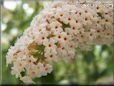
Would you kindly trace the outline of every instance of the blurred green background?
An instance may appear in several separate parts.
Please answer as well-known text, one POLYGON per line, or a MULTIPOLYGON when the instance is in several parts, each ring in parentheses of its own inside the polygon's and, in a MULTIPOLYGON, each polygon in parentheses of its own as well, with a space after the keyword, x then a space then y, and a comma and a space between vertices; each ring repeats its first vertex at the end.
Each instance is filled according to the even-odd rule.
MULTIPOLYGON (((74 83, 75 84, 90 84, 109 83, 113 83, 114 62, 114 61, 114 44, 107 46, 106 45, 100 46, 101 45, 93 46, 92 47, 90 51, 85 51, 78 49, 77 53, 76 51, 76 56, 75 60, 71 63, 65 63, 64 61, 60 61, 60 62, 54 64, 54 71, 46 76, 36 79, 37 84, 47 83, 64 84, 74 83)), ((30 25, 30 23, 35 15, 37 15, 41 9, 43 9, 44 6, 51 2, 51 0, 43 0, 42 2, 38 0, 5 0, 0 2, 2 6, 0 7, 2 8, 1 13, 1 28, 2 34, 1 38, 2 42, 1 41, 2 51, 2 70, 0 70, 0 75, 1 73, 2 71, 2 75, 0 77, 2 76, 2 84, 21 84, 22 82, 18 79, 15 78, 15 76, 11 75, 10 71, 10 67, 6 67, 6 61, 5 57, 9 47, 14 44, 18 36, 19 37, 20 37, 25 29, 30 25)))

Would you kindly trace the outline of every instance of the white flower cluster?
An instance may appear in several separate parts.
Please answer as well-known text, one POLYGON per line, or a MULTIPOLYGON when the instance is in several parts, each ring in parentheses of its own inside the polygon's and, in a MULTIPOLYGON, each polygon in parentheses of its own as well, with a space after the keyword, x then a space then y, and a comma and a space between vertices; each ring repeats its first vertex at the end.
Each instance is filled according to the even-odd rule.
POLYGON ((99 1, 95 0, 68 0, 64 1, 56 0, 43 10, 36 16, 34 18, 30 26, 17 41, 14 46, 11 47, 8 52, 6 59, 7 60, 7 64, 12 64, 11 71, 12 74, 16 75, 16 77, 23 81, 25 83, 34 83, 33 79, 37 77, 45 76, 46 75, 52 71, 52 65, 51 63, 59 60, 62 59, 66 61, 72 61, 72 60, 75 56, 75 49, 78 48, 88 49, 88 46, 92 44, 92 45, 103 44, 111 44, 113 41, 113 34, 114 36, 113 29, 113 24, 114 26, 113 17, 113 5, 111 1, 112 0, 103 0, 99 1), (88 3, 85 1, 92 1, 95 3, 88 3), (108 4, 103 4, 103 3, 108 1, 108 4))

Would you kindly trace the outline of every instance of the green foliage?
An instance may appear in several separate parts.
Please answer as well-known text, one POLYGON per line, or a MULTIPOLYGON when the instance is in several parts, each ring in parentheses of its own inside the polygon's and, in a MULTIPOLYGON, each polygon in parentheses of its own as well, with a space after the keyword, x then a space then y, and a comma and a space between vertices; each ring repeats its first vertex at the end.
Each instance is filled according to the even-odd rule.
MULTIPOLYGON (((114 56, 114 52, 113 54, 114 48, 114 44, 107 46, 106 45, 100 46, 101 45, 93 46, 92 45, 92 49, 90 51, 78 50, 78 52, 76 52, 76 57, 71 63, 67 63, 63 61, 58 62, 53 64, 54 65, 54 69, 52 73, 46 76, 44 76, 40 78, 35 78, 34 81, 39 84, 46 83, 68 83, 87 84, 92 84, 96 83, 96 81, 103 77, 110 76, 114 75, 113 74, 113 69, 114 61, 113 63, 114 56)), ((4 7, 2 7, 2 17, 3 15, 2 23, 6 25, 5 31, 4 29, 2 32, 2 38, 4 42, 2 42, 2 81, 3 84, 20 84, 23 82, 19 81, 20 80, 14 77, 16 76, 11 75, 10 70, 11 72, 11 68, 6 66, 6 61, 5 57, 9 47, 14 44, 18 37, 20 37, 25 29, 30 25, 30 23, 35 15, 43 8, 43 3, 37 0, 22 0, 22 2, 16 6, 15 10, 12 11, 4 7), (23 8, 24 3, 30 5, 28 6, 34 9, 33 13, 32 14, 28 16, 26 12, 23 8), (18 32, 16 35, 12 35, 11 30, 15 28, 18 32)), ((104 82, 106 82, 105 80, 104 82)))

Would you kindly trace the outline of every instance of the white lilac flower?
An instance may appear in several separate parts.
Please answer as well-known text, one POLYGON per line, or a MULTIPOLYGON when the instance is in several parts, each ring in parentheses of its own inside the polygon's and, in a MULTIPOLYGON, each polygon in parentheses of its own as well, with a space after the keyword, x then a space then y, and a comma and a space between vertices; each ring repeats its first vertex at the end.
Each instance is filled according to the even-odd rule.
POLYGON ((53 70, 52 63, 60 60, 64 60, 68 62, 72 61, 75 57, 75 48, 79 48, 87 50, 91 44, 94 45, 101 44, 105 44, 110 45, 113 41, 113 35, 114 37, 113 28, 114 23, 113 20, 113 5, 112 0, 62 0, 60 1, 56 0, 52 3, 48 5, 50 6, 44 7, 44 8, 39 14, 34 17, 30 25, 25 31, 21 37, 17 39, 17 41, 14 46, 11 46, 11 47, 8 51, 6 58, 7 65, 12 63, 11 72, 11 73, 21 80, 25 83, 29 84, 30 83, 34 83, 33 79, 38 77, 45 76, 53 70), (102 4, 104 3, 109 3, 107 4, 102 4))
POLYGON ((25 84, 29 84, 34 83, 32 80, 33 79, 28 76, 25 76, 19 79, 22 80, 25 84))

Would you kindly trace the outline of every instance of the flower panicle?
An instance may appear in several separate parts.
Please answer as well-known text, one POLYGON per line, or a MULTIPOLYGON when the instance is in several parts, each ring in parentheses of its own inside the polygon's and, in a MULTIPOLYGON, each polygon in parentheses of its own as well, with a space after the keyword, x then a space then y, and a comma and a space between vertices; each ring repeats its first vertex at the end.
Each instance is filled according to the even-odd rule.
MULTIPOLYGON (((61 1, 57 1, 55 0, 53 3, 42 11, 36 16, 34 18, 29 27, 17 41, 14 46, 11 47, 8 51, 6 58, 7 64, 12 64, 11 71, 12 74, 19 78, 25 83, 34 83, 33 79, 37 77, 45 76, 53 70, 52 64, 50 63, 63 59, 68 62, 75 58, 75 49, 78 48, 88 49, 91 43, 93 45, 102 44, 111 44, 113 41, 113 35, 114 37, 113 28, 114 23, 113 20, 113 5, 112 3, 106 4, 101 4, 102 0, 100 2, 96 0, 91 0, 95 2, 96 3, 91 3, 87 4, 87 1, 91 1, 89 0, 75 0, 61 1)), ((111 1, 112 0, 103 0, 103 2, 111 1)))

